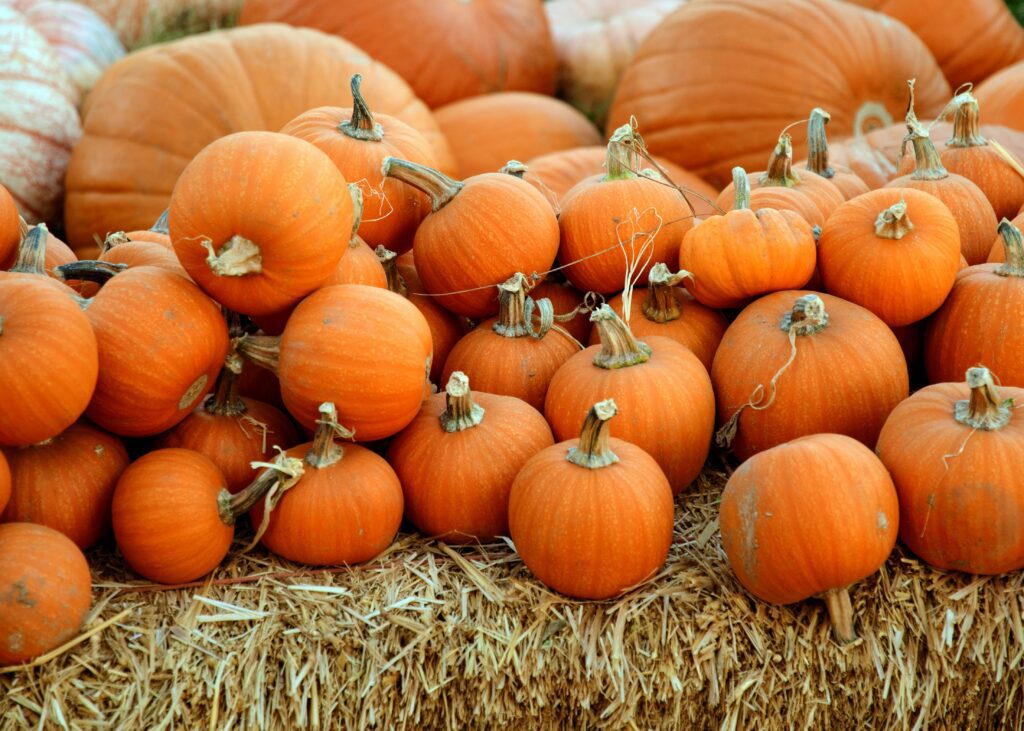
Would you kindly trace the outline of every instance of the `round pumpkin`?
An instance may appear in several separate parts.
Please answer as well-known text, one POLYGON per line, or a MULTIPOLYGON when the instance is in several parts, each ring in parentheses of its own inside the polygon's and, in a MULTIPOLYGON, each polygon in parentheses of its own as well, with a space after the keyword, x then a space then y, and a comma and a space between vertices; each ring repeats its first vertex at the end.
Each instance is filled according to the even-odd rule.
POLYGON ((175 273, 184 278, 191 279, 172 248, 153 241, 137 238, 138 232, 116 232, 107 236, 102 245, 98 254, 98 261, 116 264, 124 264, 126 268, 142 266, 156 266, 175 273))
POLYGON ((0 524, 0 665, 5 666, 26 662, 60 646, 75 636, 84 620, 91 604, 91 578, 87 562, 80 549, 66 536, 45 526, 28 523, 0 524))
POLYGON ((539 452, 527 461, 512 483, 509 500, 509 532, 523 562, 538 579, 556 591, 579 599, 604 599, 613 597, 653 576, 665 562, 672 539, 674 514, 671 486, 655 460, 641 448, 628 441, 610 437, 608 422, 617 412, 615 401, 610 399, 591 406, 577 438, 561 442, 539 452))
POLYGON ((981 366, 968 369, 965 383, 941 383, 921 389, 894 409, 879 437, 877 452, 895 482, 900 504, 900 539, 928 564, 941 568, 979 574, 1000 574, 1024 568, 1024 492, 1020 478, 1024 468, 1024 421, 1013 406, 1024 402, 1024 388, 996 388, 993 383, 994 375, 981 366))
POLYGON ((737 468, 723 490, 719 513, 723 548, 740 583, 756 597, 773 604, 789 604, 820 595, 827 603, 836 640, 848 643, 856 638, 848 586, 876 573, 895 546, 901 512, 892 479, 881 462, 868 447, 845 435, 825 433, 796 439, 756 454, 737 468))
POLYGON ((831 181, 840 192, 846 201, 870 190, 869 185, 850 168, 843 165, 834 165, 830 164, 829 148, 824 126, 831 120, 831 114, 817 106, 812 111, 808 122, 807 143, 807 161, 795 166, 797 170, 807 170, 831 181))

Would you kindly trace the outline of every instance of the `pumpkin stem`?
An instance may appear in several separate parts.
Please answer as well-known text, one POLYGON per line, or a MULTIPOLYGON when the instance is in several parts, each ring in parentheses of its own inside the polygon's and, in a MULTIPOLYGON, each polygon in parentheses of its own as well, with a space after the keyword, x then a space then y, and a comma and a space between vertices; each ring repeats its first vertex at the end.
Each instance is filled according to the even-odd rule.
POLYGON ((408 298, 409 292, 408 288, 404 279, 398 271, 396 262, 397 254, 381 245, 378 245, 374 251, 385 272, 387 284, 389 290, 404 297, 408 298))
POLYGON ((508 174, 518 178, 523 179, 528 170, 528 166, 521 162, 516 160, 510 160, 504 166, 499 169, 499 173, 508 174))
POLYGON ((734 195, 733 210, 740 210, 750 209, 750 203, 751 193, 749 183, 749 179, 745 170, 741 167, 737 166, 732 169, 732 177, 734 188, 734 195))
POLYGON ((463 182, 455 180, 432 168, 416 163, 388 156, 383 159, 381 171, 384 176, 394 178, 413 186, 425 193, 431 198, 433 212, 438 211, 453 199, 461 190, 465 186, 463 182))
POLYGON ((247 334, 237 338, 233 341, 232 346, 240 354, 253 363, 276 373, 279 365, 281 336, 251 335, 247 334))
POLYGON ((807 139, 808 143, 808 152, 806 169, 828 179, 834 178, 835 170, 829 165, 829 153, 825 128, 826 124, 830 121, 830 114, 818 106, 812 110, 808 123, 807 139))
POLYGON ((169 235, 169 208, 164 210, 149 230, 155 233, 159 233, 165 235, 169 235))
POLYGON ((653 322, 664 323, 681 318, 680 306, 683 299, 677 289, 684 279, 693 279, 692 274, 684 269, 672 274, 666 264, 659 262, 652 267, 649 276, 647 294, 641 308, 645 317, 653 322))
POLYGON ((983 146, 988 145, 989 141, 980 132, 980 112, 978 103, 972 92, 972 85, 968 85, 964 92, 956 94, 950 103, 955 109, 953 124, 953 135, 946 143, 946 147, 957 148, 983 146))
POLYGON ((991 372, 986 367, 973 367, 966 371, 966 381, 971 390, 969 399, 957 401, 954 406, 954 417, 957 422, 969 427, 986 431, 1000 430, 1010 422, 1012 415, 1012 402, 1001 399, 993 381, 991 372))
POLYGON ((850 596, 847 588, 840 589, 831 589, 825 592, 822 597, 826 604, 830 617, 834 636, 838 643, 845 644, 857 639, 853 626, 853 611, 850 596))
POLYGON ((349 248, 357 248, 362 243, 358 236, 358 230, 361 224, 364 210, 364 197, 361 189, 356 183, 348 183, 348 189, 353 205, 354 216, 349 243, 349 248))
POLYGON ((215 250, 212 241, 205 237, 200 244, 208 251, 207 264, 213 273, 218 276, 235 276, 239 277, 262 272, 262 260, 261 251, 258 245, 246 238, 236 234, 221 246, 219 250, 215 250))
POLYGON ((248 512, 261 500, 268 498, 275 505, 280 496, 298 482, 304 473, 302 461, 296 458, 289 457, 282 451, 273 463, 254 462, 250 464, 253 468, 264 467, 264 471, 248 486, 233 496, 225 487, 218 495, 219 516, 226 525, 233 525, 237 517, 248 512))
POLYGON ((351 90, 353 101, 353 110, 350 119, 339 124, 338 129, 348 137, 364 141, 380 142, 384 136, 383 126, 375 122, 373 115, 362 95, 360 90, 361 74, 354 74, 351 79, 351 90))
POLYGON ((1011 277, 1024 277, 1024 243, 1021 232, 1010 220, 1003 218, 998 227, 998 232, 1002 238, 1005 251, 1005 263, 995 270, 996 275, 1011 277))
POLYGON ((949 174, 943 164, 927 129, 922 126, 911 108, 908 112, 906 118, 906 124, 908 132, 903 141, 903 148, 909 142, 913 145, 915 160, 915 169, 910 178, 914 180, 938 180, 947 178, 949 174))
POLYGON ((568 449, 567 460, 576 465, 588 469, 599 469, 618 463, 620 458, 609 448, 609 431, 607 423, 618 411, 615 400, 609 399, 596 404, 589 410, 581 430, 578 446, 568 449))
POLYGON ((106 253, 115 247, 124 244, 132 242, 125 231, 118 231, 108 234, 104 240, 100 245, 100 253, 102 254, 106 253))
POLYGON ((335 441, 336 437, 347 439, 354 439, 354 433, 339 424, 337 420, 337 413, 334 403, 326 402, 320 405, 319 410, 321 417, 316 421, 317 425, 312 446, 305 456, 305 463, 317 469, 322 469, 330 466, 341 460, 343 456, 343 450, 335 441))
POLYGON ((499 314, 491 329, 498 335, 511 338, 530 336, 538 339, 544 337, 554 324, 554 313, 553 306, 549 299, 534 300, 527 295, 528 285, 527 278, 521 273, 516 273, 510 278, 497 286, 499 291, 499 314), (540 328, 535 330, 533 323, 534 308, 539 309, 540 319, 540 328))
POLYGON ((236 416, 245 413, 248 408, 238 394, 238 379, 243 367, 243 358, 233 349, 228 353, 224 365, 217 377, 214 393, 207 397, 203 405, 204 410, 210 414, 220 416, 236 416))
POLYGON ((907 205, 902 195, 899 201, 883 211, 876 217, 875 228, 876 237, 898 240, 914 229, 914 225, 907 215, 907 205))
POLYGON ((644 343, 636 339, 625 322, 621 319, 609 305, 603 303, 591 314, 590 319, 598 328, 602 349, 594 358, 594 365, 606 369, 613 369, 637 365, 648 361, 651 355, 651 349, 644 343))
POLYGON ((799 183, 800 179, 792 169, 792 159, 793 155, 791 137, 788 133, 783 133, 780 138, 768 162, 767 170, 759 178, 759 184, 763 187, 793 187, 799 183))
POLYGON ((106 262, 95 260, 81 260, 61 265, 53 269, 53 273, 58 280, 63 282, 74 281, 90 281, 102 285, 119 273, 127 268, 127 264, 106 262))
POLYGON ((605 166, 606 170, 602 180, 611 181, 629 179, 637 177, 635 169, 639 150, 645 149, 643 141, 631 124, 627 123, 616 129, 609 138, 606 148, 605 166))
POLYGON ((798 336, 804 336, 819 332, 827 327, 829 318, 822 299, 818 295, 808 294, 797 299, 792 310, 784 315, 779 326, 782 330, 788 332, 792 331, 798 336))
POLYGON ((468 378, 462 371, 454 371, 450 377, 446 387, 446 409, 439 417, 442 428, 449 433, 458 432, 479 425, 483 419, 485 410, 473 401, 468 378))
POLYGON ((9 272, 46 275, 45 261, 46 245, 48 238, 48 230, 45 224, 41 223, 30 228, 23 234, 19 244, 15 261, 9 272))

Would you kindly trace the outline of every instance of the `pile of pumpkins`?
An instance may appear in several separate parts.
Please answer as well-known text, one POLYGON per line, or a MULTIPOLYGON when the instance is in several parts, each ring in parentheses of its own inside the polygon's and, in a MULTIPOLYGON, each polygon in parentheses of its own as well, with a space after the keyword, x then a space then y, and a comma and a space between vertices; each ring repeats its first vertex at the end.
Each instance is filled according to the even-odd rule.
MULTIPOLYGON (((573 598, 611 598, 658 575, 673 540, 674 500, 698 477, 715 442, 739 463, 721 496, 721 542, 738 579, 756 597, 776 604, 822 596, 828 605, 837 639, 856 636, 847 587, 876 571, 900 538, 927 563, 987 575, 1024 567, 1024 170, 1012 152, 1014 131, 979 125, 982 104, 969 86, 953 94, 926 47, 901 25, 836 0, 693 0, 656 26, 614 91, 609 136, 595 152, 598 131, 558 100, 517 90, 473 97, 479 89, 427 74, 419 96, 392 70, 319 31, 258 24, 141 50, 117 63, 97 83, 85 102, 85 136, 72 153, 64 220, 71 249, 42 224, 28 226, 9 192, 0 187, 0 665, 21 663, 67 641, 81 624, 91 601, 86 550, 112 533, 127 564, 143 578, 174 585, 201 579, 224 561, 239 519, 251 519, 255 540, 282 558, 314 566, 373 560, 391 544, 403 521, 423 535, 452 543, 487 542, 508 535, 527 567, 548 586, 573 598), (899 136, 873 148, 863 135, 846 148, 839 166, 825 136, 826 123, 852 124, 844 109, 782 107, 736 98, 739 126, 680 126, 667 135, 661 109, 644 100, 657 47, 727 13, 800 11, 856 20, 910 46, 893 52, 887 87, 900 88, 899 136), (774 129, 756 173, 741 135, 753 138, 780 117, 806 120, 806 133, 774 129), (246 86, 202 63, 215 52, 236 57, 258 81, 246 86), (346 107, 308 104, 341 83, 349 88, 346 107), (945 145, 916 114, 953 118, 945 145), (923 70, 908 54, 925 53, 927 75, 891 82, 901 68, 923 70)), ((319 3, 245 3, 243 21, 264 11, 306 13, 327 23, 319 3)), ((506 59, 509 79, 553 72, 536 71, 544 53, 506 59)))

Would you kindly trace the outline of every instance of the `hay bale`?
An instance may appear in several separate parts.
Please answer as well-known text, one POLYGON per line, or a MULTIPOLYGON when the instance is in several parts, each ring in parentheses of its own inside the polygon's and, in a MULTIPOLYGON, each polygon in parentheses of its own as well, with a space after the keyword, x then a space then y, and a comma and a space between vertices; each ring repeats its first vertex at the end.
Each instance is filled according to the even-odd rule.
POLYGON ((305 570, 259 551, 233 557, 205 583, 168 590, 136 581, 109 548, 93 552, 96 600, 82 642, 37 666, 0 672, 0 727, 243 728, 492 728, 508 722, 535 728, 832 728, 1019 727, 1024 723, 1022 574, 982 579, 933 571, 898 549, 880 573, 852 590, 860 640, 843 648, 834 643, 821 602, 776 608, 754 601, 738 586, 728 567, 717 533, 716 515, 724 474, 709 472, 678 502, 675 540, 662 573, 617 602, 575 602, 551 593, 531 578, 509 546, 501 544, 455 549, 405 534, 377 561, 352 569, 305 570))

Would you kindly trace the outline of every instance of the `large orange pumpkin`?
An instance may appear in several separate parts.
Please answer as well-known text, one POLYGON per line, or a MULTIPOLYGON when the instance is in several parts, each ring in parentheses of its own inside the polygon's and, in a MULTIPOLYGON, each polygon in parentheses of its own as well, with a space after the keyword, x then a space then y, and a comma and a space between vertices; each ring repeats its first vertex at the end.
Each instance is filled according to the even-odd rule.
MULTIPOLYGON (((644 42, 623 75, 610 112, 607 130, 615 129, 634 115, 644 131, 652 153, 664 156, 714 184, 725 185, 734 166, 757 170, 767 145, 777 138, 780 125, 805 118, 808 110, 819 105, 830 112, 837 137, 891 123, 902 115, 905 107, 904 79, 918 78, 919 105, 922 115, 937 115, 950 95, 949 86, 927 48, 903 25, 848 3, 811 0, 718 0, 714 2, 688 2, 659 25, 644 42)), ((802 158, 806 149, 800 144, 795 154, 802 158)))

